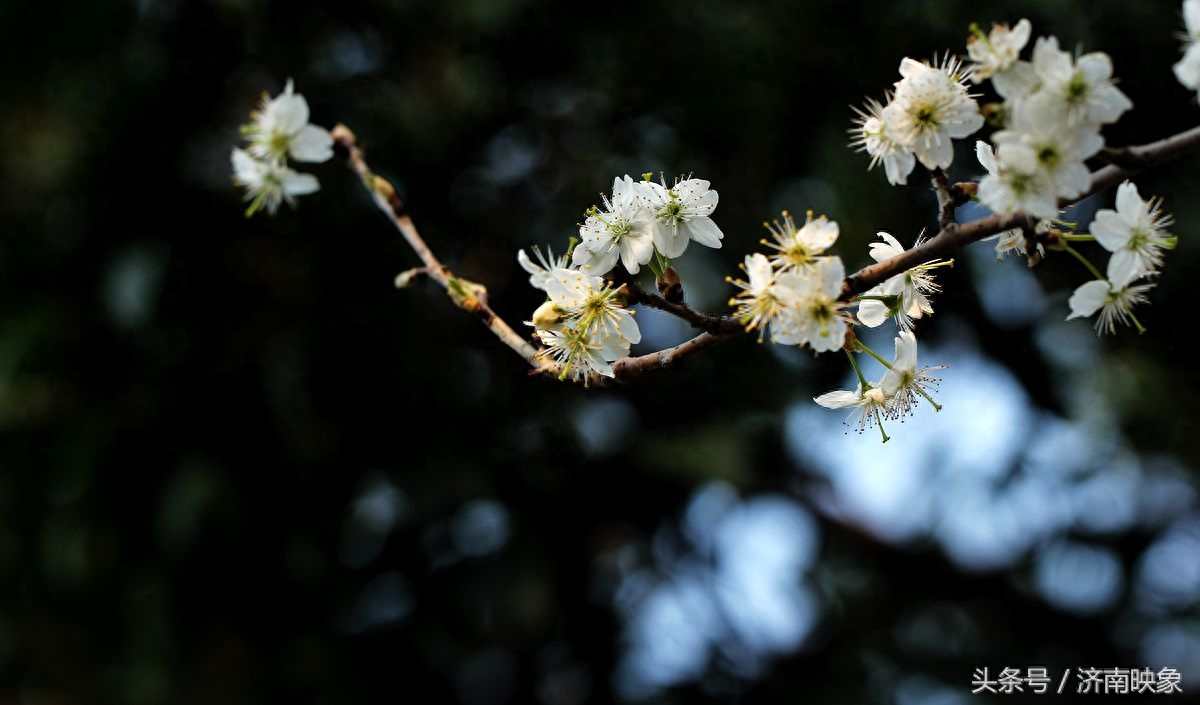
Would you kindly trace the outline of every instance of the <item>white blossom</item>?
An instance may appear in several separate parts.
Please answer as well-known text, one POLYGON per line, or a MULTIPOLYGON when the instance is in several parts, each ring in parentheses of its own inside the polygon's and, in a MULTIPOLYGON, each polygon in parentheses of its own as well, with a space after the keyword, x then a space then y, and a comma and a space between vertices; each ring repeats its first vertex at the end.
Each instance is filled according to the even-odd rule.
POLYGON ((538 354, 554 362, 559 367, 559 378, 586 383, 592 373, 611 378, 615 376, 610 362, 603 353, 603 346, 576 326, 564 326, 557 329, 537 329, 536 335, 545 347, 538 354))
POLYGON ((908 176, 915 166, 915 156, 912 150, 902 144, 896 131, 899 109, 893 106, 890 102, 886 108, 874 99, 868 99, 865 109, 854 108, 857 115, 854 121, 855 127, 850 130, 852 137, 850 145, 858 151, 865 151, 871 158, 868 171, 882 162, 888 182, 895 185, 905 184, 908 176))
POLYGON ((1035 101, 1018 101, 1013 109, 1009 128, 995 133, 993 138, 1000 161, 1006 164, 1032 164, 1048 177, 1058 198, 1074 198, 1084 193, 1091 185, 1091 174, 1084 161, 1097 153, 1105 144, 1097 125, 1085 122, 1071 124, 1046 110, 1046 103, 1035 101))
MULTIPOLYGON (((1027 256, 1026 237, 1022 228, 1014 228, 989 237, 984 240, 997 240, 994 248, 997 261, 1004 261, 1009 252, 1015 251, 1022 256, 1027 256)), ((1054 226, 1053 221, 1046 219, 1040 219, 1035 226, 1035 232, 1041 234, 1048 233, 1054 226)), ((1036 247, 1039 254, 1044 256, 1044 248, 1041 243, 1037 243, 1036 247)))
POLYGON ((1020 60, 1012 65, 1007 71, 995 74, 991 77, 992 87, 1001 98, 1011 103, 1026 98, 1035 92, 1039 86, 1039 80, 1031 62, 1020 60))
POLYGON ((1058 214, 1057 199, 1053 182, 1038 165, 1036 158, 1027 150, 1013 150, 1010 156, 1012 161, 999 160, 990 144, 980 140, 976 144, 976 152, 979 162, 989 173, 979 181, 977 198, 993 212, 1009 215, 1022 210, 1037 218, 1052 218, 1058 214))
POLYGON ((936 391, 939 379, 928 374, 931 370, 944 369, 944 365, 925 367, 918 369, 917 339, 911 331, 901 331, 895 341, 895 359, 879 384, 886 396, 891 399, 891 413, 897 418, 911 415, 920 398, 926 399, 938 412, 942 408, 932 397, 931 390, 936 391))
POLYGON ((896 111, 894 119, 889 116, 888 123, 896 135, 899 143, 914 152, 918 160, 929 169, 949 167, 953 159, 953 138, 963 138, 978 130, 984 122, 977 105, 965 86, 966 76, 961 73, 959 60, 949 57, 937 66, 907 58, 903 59, 900 66, 901 80, 895 84, 895 92, 888 108, 896 111))
POLYGON ((579 231, 582 241, 573 251, 574 264, 598 274, 607 273, 620 261, 630 273, 637 273, 642 265, 649 261, 654 251, 654 221, 645 197, 630 176, 614 179, 612 197, 602 196, 606 210, 591 209, 579 231))
POLYGON ((535 311, 531 322, 545 347, 540 354, 550 359, 560 367, 560 378, 584 382, 593 373, 611 378, 614 374, 610 363, 628 356, 631 345, 640 341, 641 335, 632 312, 625 308, 620 292, 600 277, 591 276, 578 270, 559 267, 547 270, 543 285, 549 299, 535 311))
POLYGON ((747 333, 758 329, 760 343, 769 330, 774 343, 789 342, 793 329, 794 310, 799 300, 797 289, 800 279, 793 273, 777 273, 766 256, 757 253, 745 257, 743 268, 747 275, 747 282, 727 277, 726 281, 743 290, 728 302, 735 310, 735 316, 743 325, 747 333))
POLYGON ((1098 335, 1102 333, 1114 334, 1117 323, 1124 325, 1134 324, 1140 333, 1145 330, 1132 312, 1133 306, 1148 302, 1146 294, 1153 287, 1152 283, 1134 284, 1128 279, 1114 279, 1110 260, 1108 279, 1092 280, 1078 287, 1069 298, 1068 305, 1071 311, 1066 320, 1099 314, 1094 326, 1098 335))
POLYGON ((801 275, 790 273, 781 274, 779 278, 790 276, 794 278, 787 283, 797 296, 796 306, 791 312, 785 334, 775 337, 777 343, 808 345, 815 353, 838 350, 843 346, 849 326, 843 310, 845 304, 839 300, 845 276, 844 266, 839 257, 821 257, 801 275))
POLYGON ((1109 265, 1110 277, 1118 281, 1132 280, 1156 272, 1163 262, 1163 250, 1174 249, 1177 239, 1165 230, 1174 222, 1170 215, 1161 213, 1161 200, 1146 201, 1141 198, 1135 185, 1126 180, 1117 189, 1116 210, 1104 209, 1098 210, 1090 230, 1098 243, 1113 254, 1109 265))
MULTIPOLYGON (((939 291, 941 287, 934 281, 932 269, 949 264, 946 260, 932 260, 895 275, 865 293, 858 303, 857 318, 867 327, 877 327, 890 317, 894 316, 901 330, 912 330, 913 320, 934 313, 928 296, 939 291)), ((870 256, 877 262, 882 262, 904 253, 905 249, 893 235, 882 231, 877 234, 884 241, 871 243, 870 256)))
POLYGON ((691 241, 712 248, 720 248, 723 234, 710 216, 718 204, 718 192, 709 188, 710 182, 699 179, 678 180, 670 189, 663 184, 647 181, 637 184, 644 190, 649 208, 654 217, 653 244, 664 257, 673 258, 682 255, 691 241))
POLYGON ((545 288, 549 301, 558 317, 557 326, 573 326, 598 345, 604 358, 611 361, 627 356, 631 345, 640 341, 641 335, 632 312, 624 307, 620 292, 602 279, 574 269, 556 268, 548 273, 545 288))
POLYGON ((324 162, 332 157, 332 137, 324 128, 309 124, 309 107, 304 97, 294 92, 293 81, 289 79, 283 93, 273 98, 264 95, 260 109, 252 113, 253 122, 243 128, 243 132, 250 142, 248 151, 258 159, 282 163, 288 158, 303 162, 324 162))
POLYGON ((812 211, 807 211, 804 226, 797 227, 793 218, 788 211, 782 211, 783 223, 777 220, 770 223, 763 223, 771 235, 771 240, 763 239, 762 243, 778 251, 771 256, 772 263, 781 270, 796 269, 812 265, 818 257, 836 242, 839 235, 839 225, 834 221, 830 221, 823 215, 814 219, 812 211))
POLYGON ((1114 123, 1123 112, 1132 108, 1132 103, 1126 95, 1113 85, 1111 59, 1104 52, 1091 52, 1074 61, 1068 53, 1060 49, 1056 37, 1038 38, 1033 51, 1033 68, 1039 83, 1038 90, 1028 99, 1045 103, 1044 110, 1064 112, 1068 123, 1073 124, 1084 121, 1094 124, 1114 123))
POLYGON ((530 274, 529 283, 535 288, 545 291, 547 282, 551 276, 551 271, 557 269, 570 269, 570 256, 565 254, 555 259, 553 252, 549 247, 545 254, 535 245, 533 251, 537 262, 533 261, 523 250, 519 250, 517 254, 518 262, 523 269, 530 274))
POLYGON ((968 56, 974 62, 970 68, 972 81, 977 84, 997 74, 1008 72, 1018 61, 1020 52, 1028 42, 1031 32, 1031 23, 1026 19, 1021 19, 1011 30, 1007 24, 994 24, 989 34, 984 34, 978 27, 973 25, 974 32, 968 39, 968 56))
POLYGON ((279 163, 259 160, 242 149, 234 148, 231 154, 231 162, 233 170, 233 180, 235 184, 246 189, 245 201, 251 201, 245 215, 249 216, 261 209, 272 215, 276 213, 280 203, 285 202, 294 207, 296 197, 313 193, 319 190, 319 183, 313 175, 299 173, 279 163))
POLYGON ((849 418, 844 422, 848 427, 852 422, 857 432, 861 434, 868 428, 878 426, 884 443, 889 439, 883 428, 882 421, 892 413, 891 400, 880 387, 869 387, 864 390, 862 384, 855 390, 835 390, 813 398, 817 404, 830 409, 852 409, 849 418))

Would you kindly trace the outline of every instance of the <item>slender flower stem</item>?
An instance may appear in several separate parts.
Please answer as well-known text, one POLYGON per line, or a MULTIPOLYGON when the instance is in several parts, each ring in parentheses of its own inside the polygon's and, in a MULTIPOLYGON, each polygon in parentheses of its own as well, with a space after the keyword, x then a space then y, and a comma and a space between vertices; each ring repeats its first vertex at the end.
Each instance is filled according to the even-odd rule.
POLYGON ((1065 233, 1061 235, 1063 240, 1070 242, 1095 242, 1095 237, 1089 233, 1065 233))
POLYGON ((648 267, 655 276, 656 280, 661 281, 664 277, 664 270, 658 260, 658 255, 655 251, 655 256, 651 258, 647 264, 648 267))
POLYGON ((1068 245, 1064 247, 1064 250, 1073 256, 1083 264, 1093 275, 1098 280, 1108 280, 1089 260, 1076 250, 1068 245))
POLYGON ((1136 316, 1131 310, 1128 313, 1129 318, 1131 319, 1135 326, 1139 335, 1146 333, 1146 328, 1140 322, 1136 316))
POLYGON ((848 350, 844 350, 859 380, 861 388, 864 392, 872 386, 866 379, 861 371, 853 354, 848 350))
POLYGON ((888 361, 882 357, 860 340, 857 343, 859 349, 867 353, 890 370, 894 366, 888 361))

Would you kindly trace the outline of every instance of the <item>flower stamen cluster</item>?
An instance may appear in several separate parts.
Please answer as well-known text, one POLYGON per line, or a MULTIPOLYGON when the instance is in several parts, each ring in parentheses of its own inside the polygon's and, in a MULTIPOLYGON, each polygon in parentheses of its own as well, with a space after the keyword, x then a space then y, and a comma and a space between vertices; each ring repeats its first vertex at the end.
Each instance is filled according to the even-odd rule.
POLYGON ((846 269, 839 257, 819 255, 835 242, 838 236, 838 224, 825 218, 813 219, 810 213, 804 226, 797 228, 789 213, 785 211, 782 220, 767 226, 774 239, 761 241, 777 251, 770 258, 760 253, 746 256, 743 268, 748 277, 748 281, 725 279, 743 291, 728 302, 748 333, 758 329, 760 343, 769 332, 772 343, 807 346, 815 352, 838 350, 843 344, 850 326, 843 301, 839 301, 846 269))

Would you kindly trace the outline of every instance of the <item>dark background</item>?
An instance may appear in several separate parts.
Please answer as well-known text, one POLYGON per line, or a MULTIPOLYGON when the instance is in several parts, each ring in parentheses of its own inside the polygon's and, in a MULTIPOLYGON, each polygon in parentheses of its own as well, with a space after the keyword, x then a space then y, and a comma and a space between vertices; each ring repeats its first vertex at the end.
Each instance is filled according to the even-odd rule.
MULTIPOLYGON (((918 169, 907 188, 893 188, 846 145, 852 105, 891 86, 900 58, 962 49, 968 23, 1032 19, 1035 35, 1056 34, 1064 46, 1107 50, 1135 110, 1105 132, 1111 145, 1149 141, 1195 124, 1200 108, 1170 74, 1182 26, 1178 2, 753 2, 579 3, 521 0, 295 2, 252 0, 0 3, 0 134, 4 135, 0 285, 0 701, 38 703, 546 703, 964 703, 975 668, 1048 666, 1055 684, 1066 666, 1178 668, 1188 694, 1200 690, 1200 514, 1195 497, 1199 378, 1190 333, 1200 257, 1195 157, 1138 177, 1142 193, 1164 195, 1181 238, 1141 319, 1151 331, 1096 340, 1087 322, 1064 323, 1067 295, 1087 274, 1063 256, 1029 272, 1019 259, 996 264, 986 243, 961 254, 920 333, 928 363, 945 362, 941 415, 924 408, 886 444, 850 431, 809 398, 849 381, 844 359, 735 341, 629 387, 593 391, 528 377, 521 361, 431 286, 395 291, 392 276, 417 262, 341 163, 316 166, 323 190, 275 218, 244 219, 227 160, 250 108, 293 76, 318 125, 350 124, 376 170, 396 182, 430 244, 459 274, 487 284, 497 311, 517 324, 541 301, 514 262, 517 247, 564 243, 614 175, 695 172, 719 190, 723 250, 688 253, 678 264, 693 303, 717 311, 731 292, 721 281, 764 234, 757 224, 784 208, 825 212, 843 227, 837 252, 856 268, 877 229, 908 242, 934 223, 934 201, 918 169)), ((688 336, 676 322, 640 312, 648 350, 688 336)), ((966 143, 951 173, 958 180, 979 175, 966 143)), ((890 331, 871 339, 887 353, 890 331)))

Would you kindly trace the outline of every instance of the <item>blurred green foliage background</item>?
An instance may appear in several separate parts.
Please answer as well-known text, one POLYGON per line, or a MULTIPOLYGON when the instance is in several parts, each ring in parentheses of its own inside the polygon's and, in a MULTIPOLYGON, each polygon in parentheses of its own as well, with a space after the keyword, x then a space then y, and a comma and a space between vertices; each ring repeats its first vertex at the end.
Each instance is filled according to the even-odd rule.
MULTIPOLYGON (((893 444, 845 433, 839 414, 812 408, 810 397, 846 382, 846 362, 737 340, 628 388, 588 390, 528 377, 519 360, 431 287, 395 291, 392 276, 417 262, 340 163, 316 166, 323 190, 275 218, 244 219, 227 160, 249 110, 292 76, 318 124, 352 126, 374 169, 395 182, 431 245, 458 274, 487 284, 496 310, 516 324, 540 302, 514 260, 517 247, 564 243, 616 174, 693 173, 714 182, 726 247, 678 261, 691 301, 718 311, 730 292, 722 280, 763 235, 758 223, 783 209, 823 211, 842 225, 838 251, 852 268, 866 262, 866 244, 883 228, 907 242, 934 223, 934 200, 919 174, 895 189, 846 146, 852 106, 892 85, 900 58, 963 48, 968 23, 1032 19, 1035 36, 1057 34, 1065 46, 1107 50, 1135 110, 1105 132, 1111 145, 1148 141, 1196 124, 1200 107, 1171 77, 1182 27, 1178 2, 997 1, 569 3, 546 0, 348 0, 336 4, 271 0, 140 0, 0 5, 0 131, 5 143, 0 207, 0 701, 35 703, 546 703, 965 703, 975 667, 1175 667, 1189 696, 1200 688, 1200 519, 1195 496, 1199 381, 1187 342, 1200 255, 1195 157, 1140 176, 1141 193, 1165 195, 1181 236, 1142 320, 1151 332, 1096 341, 1087 323, 1064 324, 1066 295, 1087 275, 1056 257, 1032 272, 979 244, 943 276, 937 314, 919 329, 931 362, 947 359, 942 415, 927 410, 892 431, 893 444)), ((645 351, 689 335, 678 323, 644 311, 645 351)), ((968 143, 951 176, 978 177, 968 143)))

